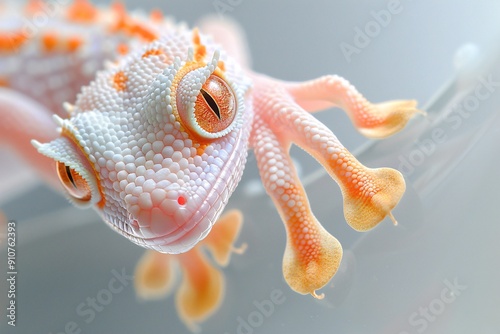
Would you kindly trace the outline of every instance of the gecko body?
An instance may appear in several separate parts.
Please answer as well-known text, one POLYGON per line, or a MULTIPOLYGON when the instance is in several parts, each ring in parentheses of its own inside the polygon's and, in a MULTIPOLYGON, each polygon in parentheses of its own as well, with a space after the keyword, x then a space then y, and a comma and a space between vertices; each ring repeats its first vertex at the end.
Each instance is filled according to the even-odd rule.
POLYGON ((315 291, 324 286, 336 272, 342 257, 342 248, 338 240, 326 231, 313 215, 304 190, 288 154, 291 144, 299 145, 318 160, 342 188, 346 221, 357 231, 370 230, 390 214, 405 191, 404 179, 398 171, 387 168, 373 169, 365 167, 348 152, 330 130, 312 116, 313 112, 334 106, 343 107, 361 134, 380 139, 399 131, 417 111, 415 101, 393 101, 377 104, 368 103, 345 79, 331 75, 302 83, 285 82, 256 73, 248 68, 244 52, 237 42, 240 36, 231 24, 209 21, 197 30, 171 22, 155 11, 151 15, 129 14, 121 5, 98 9, 85 0, 78 0, 67 6, 56 6, 48 24, 28 34, 22 21, 46 11, 48 2, 32 1, 25 7, 0 6, 0 13, 23 13, 0 28, 0 103, 0 111, 7 122, 0 126, 2 141, 9 142, 51 182, 59 178, 68 196, 77 206, 94 208, 110 227, 133 242, 151 250, 138 267, 139 292, 145 295, 169 291, 170 283, 155 287, 148 273, 169 283, 171 254, 180 254, 187 282, 177 299, 181 315, 186 322, 203 320, 221 300, 221 275, 207 266, 205 280, 193 279, 193 263, 208 263, 198 246, 207 247, 222 266, 226 264, 242 218, 233 214, 233 223, 215 224, 243 174, 248 148, 254 151, 264 186, 275 204, 286 228, 287 240, 283 263, 284 278, 294 291, 320 297, 315 291), (202 297, 212 290, 217 292, 204 307, 190 307, 199 304, 190 292, 202 297), (41 156, 25 147, 30 138, 41 156), (109 61, 90 81, 104 59, 109 61), (41 118, 34 128, 30 122, 35 117, 41 118), (55 112, 53 123, 47 117, 55 112), (35 79, 41 84, 28 85, 35 79))

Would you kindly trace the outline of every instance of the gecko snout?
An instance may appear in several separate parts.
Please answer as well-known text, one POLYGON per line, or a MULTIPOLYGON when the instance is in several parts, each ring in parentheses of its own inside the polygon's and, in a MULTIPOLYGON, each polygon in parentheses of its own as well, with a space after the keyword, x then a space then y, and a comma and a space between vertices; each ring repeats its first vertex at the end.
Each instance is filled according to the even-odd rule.
POLYGON ((207 220, 203 212, 209 209, 202 205, 199 208, 199 197, 186 192, 177 190, 156 189, 149 193, 144 192, 138 196, 134 197, 126 197, 127 209, 129 213, 128 220, 140 242, 135 242, 141 245, 151 248, 164 253, 181 253, 186 251, 193 247, 198 241, 207 235, 212 225, 211 220, 207 220))

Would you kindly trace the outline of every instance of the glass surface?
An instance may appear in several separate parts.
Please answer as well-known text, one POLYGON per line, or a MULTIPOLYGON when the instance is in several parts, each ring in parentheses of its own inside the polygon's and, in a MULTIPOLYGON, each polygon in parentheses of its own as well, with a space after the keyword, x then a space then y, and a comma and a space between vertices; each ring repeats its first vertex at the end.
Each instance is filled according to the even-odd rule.
MULTIPOLYGON (((345 254, 339 272, 323 290, 326 299, 318 300, 292 292, 282 278, 281 264, 285 243, 285 232, 277 212, 261 186, 255 162, 251 154, 243 179, 227 207, 243 210, 245 222, 239 241, 249 244, 246 254, 233 256, 231 264, 224 270, 227 286, 223 305, 202 327, 204 333, 485 333, 500 333, 500 272, 498 264, 500 225, 500 181, 498 170, 500 142, 500 96, 499 3, 491 1, 324 1, 222 1, 231 5, 232 10, 224 14, 235 18, 246 30, 255 70, 282 79, 301 81, 327 74, 338 74, 348 79, 370 100, 376 102, 392 99, 415 98, 428 113, 427 117, 417 116, 403 132, 383 141, 369 142, 356 132, 342 112, 332 109, 317 115, 364 164, 371 167, 392 166, 403 172, 407 183, 406 193, 394 213, 400 224, 395 228, 387 219, 371 232, 358 233, 348 227, 343 217, 341 195, 338 187, 311 157, 297 149, 292 151, 316 217, 343 245, 345 254), (285 302, 259 318, 257 304, 270 299, 273 293, 281 293, 285 302), (357 29, 374 29, 367 45, 356 44, 357 29), (400 3, 399 12, 382 21, 376 19, 396 3, 400 3), (346 58, 342 42, 354 46, 360 51, 346 58)), ((2 185, 1 210, 18 225, 17 328, 7 327, 4 306, 7 294, 6 279, 0 280, 0 333, 63 333, 75 323, 83 333, 190 333, 176 315, 173 297, 153 302, 144 302, 137 299, 131 282, 125 279, 124 286, 94 317, 81 315, 77 310, 80 305, 97 296, 117 273, 131 275, 143 250, 111 231, 92 210, 81 211, 70 206, 62 197, 25 174, 18 174, 18 186, 2 185)), ((205 14, 217 14, 216 1, 144 1, 128 1, 130 8, 148 9, 156 7, 192 25, 205 14)), ((6 268, 6 253, 3 248, 0 252, 0 268, 6 268)))

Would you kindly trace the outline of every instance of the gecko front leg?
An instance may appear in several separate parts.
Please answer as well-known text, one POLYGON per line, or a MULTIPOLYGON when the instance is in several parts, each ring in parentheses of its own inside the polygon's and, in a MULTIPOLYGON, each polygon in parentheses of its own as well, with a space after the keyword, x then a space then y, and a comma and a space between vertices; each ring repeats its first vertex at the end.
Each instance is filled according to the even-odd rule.
POLYGON ((370 138, 384 138, 394 134, 403 129, 407 123, 416 113, 426 114, 416 108, 417 102, 413 100, 399 100, 389 101, 377 104, 373 104, 368 101, 345 79, 336 75, 328 75, 319 78, 301 83, 286 83, 285 86, 287 90, 292 96, 298 105, 309 112, 313 112, 336 106, 341 108, 346 111, 351 120, 360 133, 370 138))
POLYGON ((339 242, 324 229, 311 213, 305 192, 297 177, 288 153, 291 143, 295 143, 316 158, 324 167, 341 188, 344 199, 344 215, 349 225, 357 231, 366 231, 374 227, 387 216, 392 217, 391 211, 398 203, 405 190, 405 182, 400 172, 389 168, 370 169, 364 166, 342 145, 331 131, 302 108, 314 111, 334 104, 344 107, 357 126, 362 132, 379 138, 397 132, 416 111, 414 102, 399 101, 376 105, 369 103, 346 81, 337 77, 329 76, 301 84, 285 83, 262 76, 255 76, 254 103, 256 114, 251 137, 251 145, 254 149, 264 186, 278 208, 287 230, 287 243, 283 263, 284 276, 291 288, 300 293, 310 293, 317 298, 315 291, 325 285, 336 272, 341 261, 342 249, 339 242))
POLYGON ((304 189, 298 177, 288 153, 290 143, 286 138, 281 138, 271 130, 263 119, 256 116, 251 144, 254 149, 263 184, 276 206, 285 225, 287 236, 286 247, 283 262, 283 273, 286 281, 293 290, 303 294, 309 293, 315 297, 320 298, 315 291, 325 285, 337 271, 342 257, 342 248, 338 240, 326 231, 313 215, 304 189))

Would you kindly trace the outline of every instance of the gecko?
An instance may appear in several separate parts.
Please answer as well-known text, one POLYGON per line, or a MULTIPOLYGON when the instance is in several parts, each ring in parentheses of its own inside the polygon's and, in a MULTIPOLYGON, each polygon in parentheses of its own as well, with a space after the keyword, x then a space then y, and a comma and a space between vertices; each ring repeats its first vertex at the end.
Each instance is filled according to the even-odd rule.
POLYGON ((249 150, 253 150, 263 185, 274 204, 285 227, 286 239, 282 268, 285 281, 296 292, 322 298, 317 291, 326 285, 336 273, 342 258, 342 245, 315 217, 289 154, 291 144, 297 145, 313 156, 341 187, 345 220, 355 231, 369 231, 387 217, 397 222, 391 213, 405 192, 405 180, 400 172, 390 168, 368 168, 355 158, 326 126, 314 117, 313 113, 337 106, 345 111, 358 131, 369 138, 381 139, 400 131, 415 114, 420 113, 415 100, 396 100, 379 103, 370 103, 345 78, 329 75, 303 82, 287 82, 252 71, 240 27, 228 20, 207 19, 194 29, 166 17, 158 9, 149 13, 128 11, 121 3, 99 8, 86 0, 31 0, 24 4, 9 2, 0 4, 0 142, 14 150, 50 184, 60 189, 76 207, 95 209, 109 227, 135 244, 148 249, 137 266, 135 280, 137 294, 144 298, 158 298, 169 294, 174 286, 175 263, 180 264, 183 280, 176 294, 176 306, 181 319, 194 331, 220 305, 224 292, 224 277, 218 266, 226 266, 232 253, 241 253, 245 249, 234 247, 244 220, 240 212, 232 211, 221 215, 242 176, 249 150), (207 249, 214 260, 207 259, 207 249))

